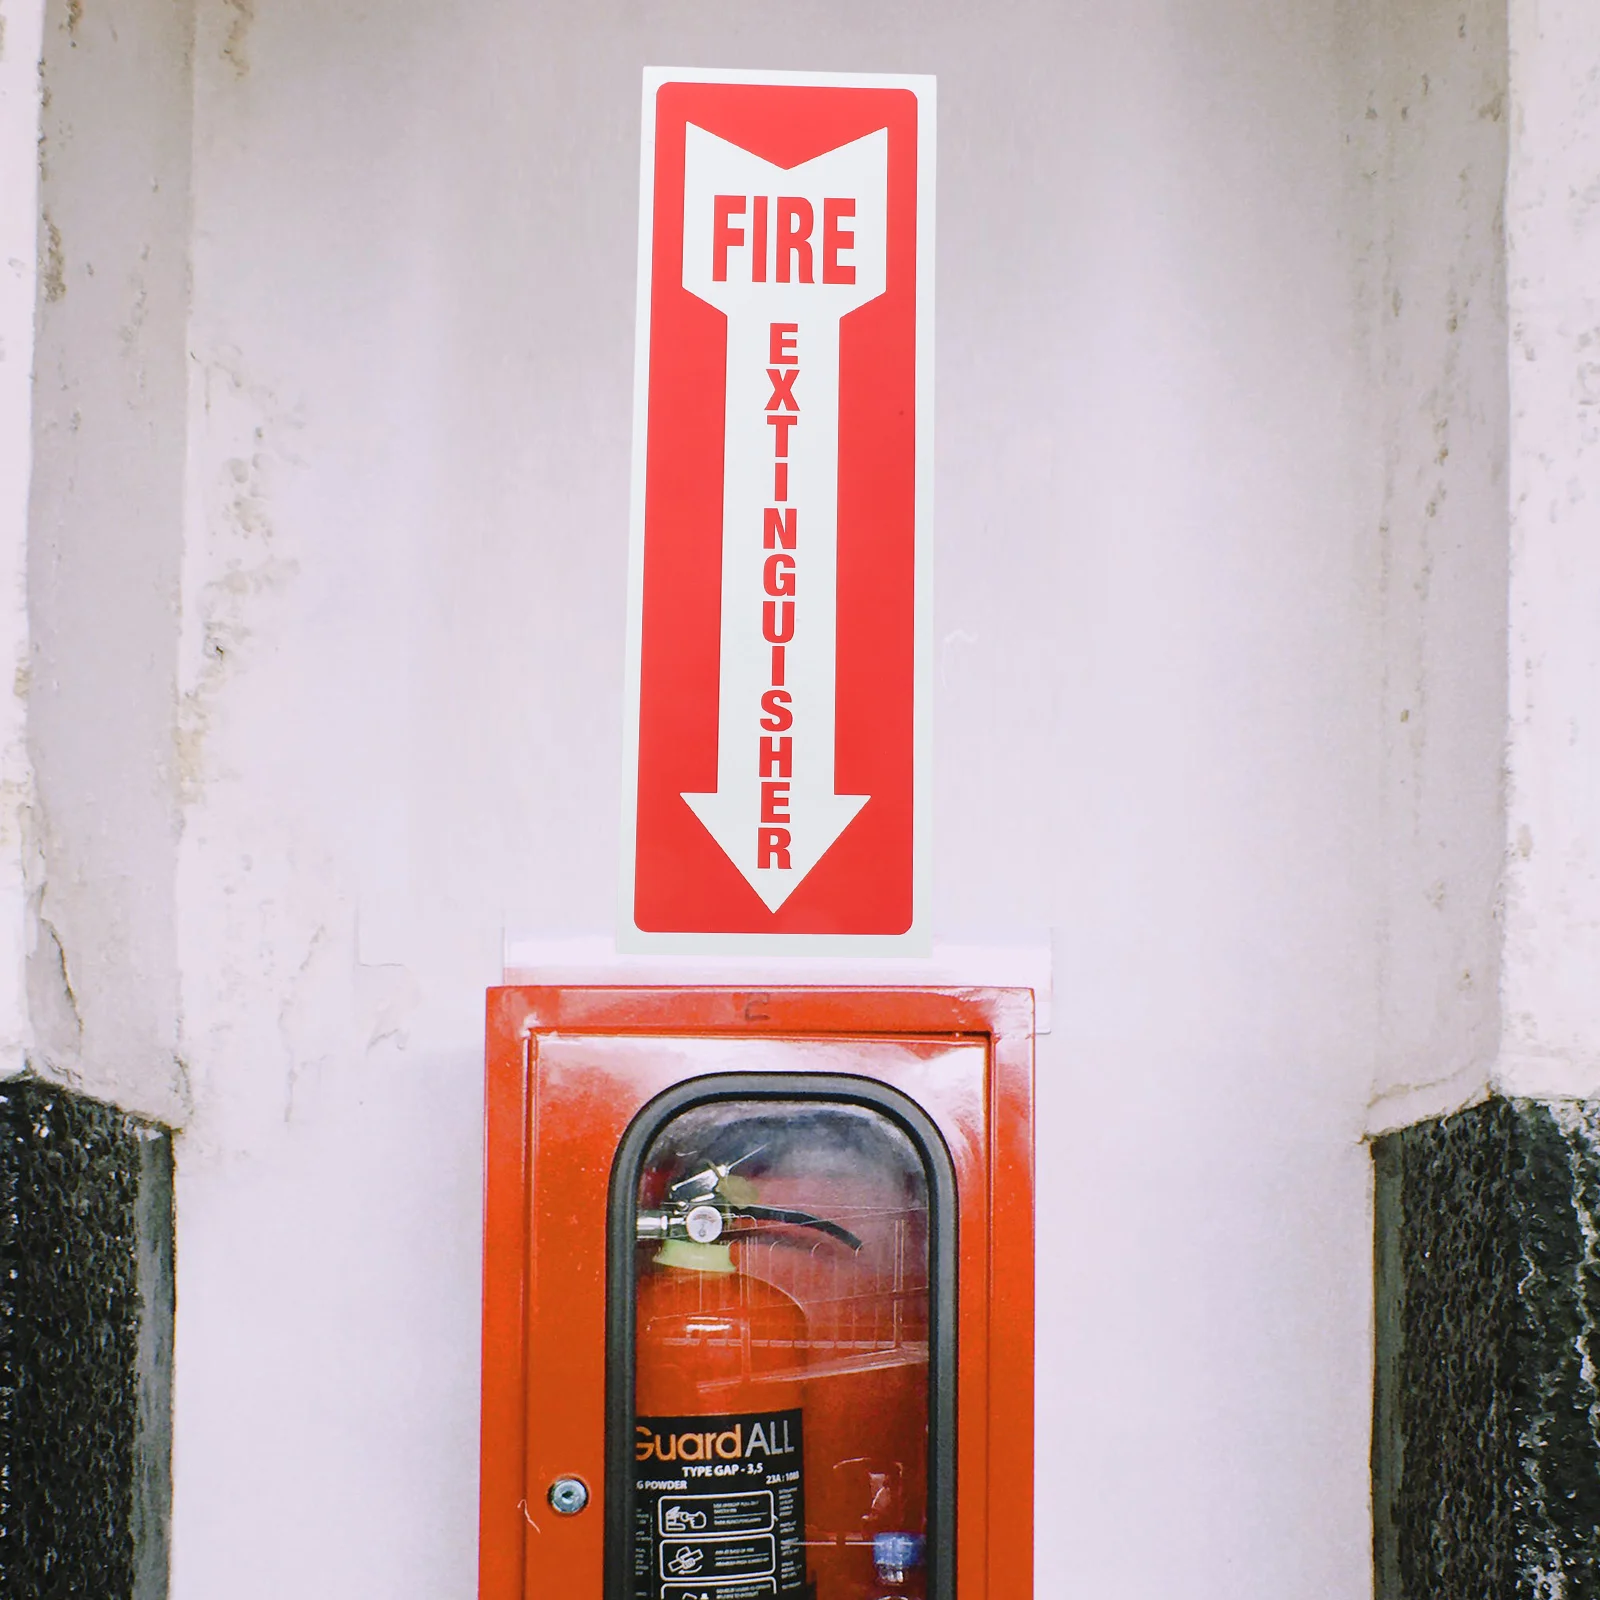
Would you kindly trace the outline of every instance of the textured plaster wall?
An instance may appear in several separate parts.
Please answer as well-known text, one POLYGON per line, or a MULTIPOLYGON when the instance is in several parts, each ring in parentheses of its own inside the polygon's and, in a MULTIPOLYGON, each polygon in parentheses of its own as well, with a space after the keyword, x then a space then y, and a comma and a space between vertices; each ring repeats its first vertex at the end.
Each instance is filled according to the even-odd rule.
POLYGON ((1504 78, 1490 48, 1498 22, 1487 7, 1412 6, 1385 26, 1408 43, 1380 76, 1395 87, 1374 109, 1388 158, 1390 229, 1375 258, 1394 323, 1379 339, 1387 394, 1385 713, 1389 751, 1384 1045, 1375 1082, 1374 1131, 1459 1106, 1492 1087, 1512 1096, 1600 1096, 1600 827, 1600 769, 1593 751, 1600 725, 1600 668, 1593 624, 1600 584, 1590 505, 1600 487, 1594 348, 1600 315, 1600 13, 1581 3, 1510 0, 1504 78), (1504 141, 1505 351, 1496 358, 1496 153, 1504 141), (1501 557, 1491 536, 1501 495, 1509 531, 1503 619, 1493 601, 1501 557), (1503 725, 1489 712, 1502 629, 1507 713, 1503 725), (1485 822, 1504 806, 1498 870, 1485 822))
POLYGON ((1360 285, 1378 401, 1368 419, 1379 540, 1384 767, 1383 912, 1377 948, 1380 1013, 1373 1122, 1384 1127, 1481 1093, 1500 1047, 1499 898, 1505 827, 1502 793, 1506 678, 1507 375, 1502 223, 1507 145, 1507 21, 1505 0, 1467 0, 1459 4, 1375 4, 1370 8, 1365 69, 1366 101, 1356 145, 1373 230, 1360 257, 1360 285))
POLYGON ((1600 483, 1600 12, 1578 0, 1516 4, 1512 14, 1512 136, 1507 211, 1511 408, 1511 669, 1504 996, 1506 1027, 1500 1079, 1510 1091, 1533 1094, 1600 1096, 1600 749, 1600 546, 1593 535, 1600 483))
POLYGON ((178 825, 174 679, 186 440, 191 18, 186 0, 135 0, 115 6, 54 0, 46 9, 41 80, 47 92, 39 136, 41 281, 38 300, 32 501, 27 574, 32 647, 25 677, 34 786, 24 857, 29 889, 27 982, 36 1069, 166 1121, 182 1120, 189 1100, 180 1053, 174 892, 178 825))
POLYGON ((193 1109, 181 1140, 174 1592, 180 1599, 470 1594, 474 1580, 481 989, 497 975, 502 920, 551 936, 608 932, 614 902, 640 68, 648 61, 935 71, 940 79, 935 936, 960 943, 1056 937, 1057 1020, 1041 1051, 1041 1592, 1367 1594, 1368 1163, 1359 1141, 1376 1066, 1382 834, 1381 540, 1370 454, 1374 384, 1354 250, 1373 230, 1353 143, 1364 136, 1366 42, 1353 12, 1329 3, 881 5, 487 5, 465 15, 416 0, 356 8, 205 1, 196 32, 187 522, 178 667, 178 968, 193 1109))
POLYGON ((23 848, 30 781, 26 744, 25 704, 28 631, 25 582, 29 498, 33 450, 33 367, 39 213, 38 202, 39 60, 45 8, 42 0, 9 0, 0 10, 0 1076, 21 1068, 29 1042, 25 980, 26 900, 23 848))

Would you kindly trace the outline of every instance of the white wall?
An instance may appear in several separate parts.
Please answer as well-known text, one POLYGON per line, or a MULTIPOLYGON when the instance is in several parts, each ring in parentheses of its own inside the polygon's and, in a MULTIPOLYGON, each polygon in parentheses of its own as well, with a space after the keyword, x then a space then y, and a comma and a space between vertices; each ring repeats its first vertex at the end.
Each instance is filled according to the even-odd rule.
POLYGON ((1600 1085, 1600 764, 1595 751, 1600 735, 1600 547, 1594 537, 1600 484, 1600 94, 1600 13, 1574 0, 1517 6, 1512 31, 1513 126, 1506 223, 1511 337, 1511 669, 1505 967, 1506 1036, 1499 1077, 1515 1093, 1595 1095, 1600 1085))
MULTIPOLYGON (((1513 128, 1500 0, 1151 0, 734 4, 734 0, 321 4, 311 0, 53 0, 47 19, 36 419, 18 372, 34 342, 29 240, 0 253, 0 663, 33 632, 26 753, 17 706, 1 715, 0 900, 0 1051, 181 1125, 174 1589, 177 1600, 465 1596, 474 1590, 482 989, 498 977, 502 926, 551 937, 609 934, 615 890, 640 67, 647 63, 924 70, 940 76, 935 937, 950 945, 1055 943, 1054 1029, 1040 1044, 1040 1589, 1044 1596, 1367 1595, 1370 1223, 1364 1131, 1463 1102, 1493 1082, 1600 1085, 1586 953, 1600 923, 1585 817, 1593 563, 1585 542, 1594 150, 1581 126, 1600 43, 1582 5, 1514 2, 1513 128), (1507 456, 1516 503, 1511 821, 1504 816, 1507 456), (1508 387, 1499 219, 1511 128, 1514 369, 1508 387), (1507 827, 1512 853, 1502 1054, 1499 893, 1507 827), (21 491, 32 429, 33 512, 23 619, 21 491)), ((0 127, 6 169, 31 170, 38 11, 6 0, 0 127)), ((22 238, 33 179, 0 195, 0 232, 22 238)))
POLYGON ((647 61, 935 71, 941 80, 936 937, 983 944, 1056 932, 1057 1022, 1041 1051, 1041 1595, 1367 1594, 1368 1170, 1360 1139, 1377 1061, 1383 591, 1367 426, 1374 398, 1353 241, 1372 226, 1346 137, 1361 130, 1363 45, 1336 4, 901 4, 481 6, 469 13, 408 0, 358 10, 202 4, 196 49, 191 427, 180 681, 185 821, 177 880, 183 1038, 195 1102, 182 1144, 175 1594, 180 1597, 467 1595, 473 1586, 480 992, 495 977, 502 916, 552 935, 608 932, 615 874, 639 73, 647 61))

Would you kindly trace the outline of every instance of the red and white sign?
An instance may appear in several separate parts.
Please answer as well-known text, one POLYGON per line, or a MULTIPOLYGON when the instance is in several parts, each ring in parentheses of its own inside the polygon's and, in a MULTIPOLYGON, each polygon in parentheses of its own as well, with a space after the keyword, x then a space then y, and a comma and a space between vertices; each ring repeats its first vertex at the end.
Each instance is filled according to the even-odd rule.
POLYGON ((621 943, 632 949, 886 951, 909 954, 924 942, 926 643, 921 623, 930 499, 933 83, 930 78, 811 74, 682 73, 650 70, 645 86, 629 636, 629 708, 621 943))

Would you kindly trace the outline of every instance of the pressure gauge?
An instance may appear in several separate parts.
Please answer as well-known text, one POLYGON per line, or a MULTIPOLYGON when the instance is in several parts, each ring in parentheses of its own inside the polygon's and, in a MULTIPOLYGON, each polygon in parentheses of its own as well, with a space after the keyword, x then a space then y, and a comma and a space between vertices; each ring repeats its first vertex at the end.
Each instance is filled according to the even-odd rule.
POLYGON ((699 1205, 690 1209, 685 1216, 685 1230, 690 1240, 700 1244, 714 1243, 723 1233, 724 1221, 722 1214, 714 1205, 699 1205))

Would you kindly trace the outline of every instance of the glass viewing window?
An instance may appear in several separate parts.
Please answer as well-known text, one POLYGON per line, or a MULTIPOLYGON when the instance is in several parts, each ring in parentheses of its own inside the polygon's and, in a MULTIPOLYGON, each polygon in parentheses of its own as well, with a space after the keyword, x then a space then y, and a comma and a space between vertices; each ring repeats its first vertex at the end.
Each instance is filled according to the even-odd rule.
POLYGON ((953 1596, 955 1215, 950 1157, 927 1116, 900 1093, 866 1079, 766 1075, 706 1077, 669 1090, 641 1112, 622 1143, 612 1175, 610 1224, 607 1551, 607 1600, 946 1600, 953 1596))

